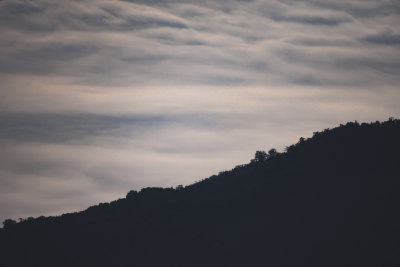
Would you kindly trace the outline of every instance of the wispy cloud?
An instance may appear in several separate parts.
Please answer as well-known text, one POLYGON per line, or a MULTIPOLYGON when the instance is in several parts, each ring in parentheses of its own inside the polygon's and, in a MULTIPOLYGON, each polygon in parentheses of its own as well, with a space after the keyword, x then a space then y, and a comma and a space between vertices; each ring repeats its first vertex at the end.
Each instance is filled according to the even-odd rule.
POLYGON ((383 32, 378 34, 371 35, 365 36, 367 37, 362 38, 362 41, 369 43, 376 44, 394 46, 400 46, 400 34, 394 34, 392 30, 387 30, 383 32))

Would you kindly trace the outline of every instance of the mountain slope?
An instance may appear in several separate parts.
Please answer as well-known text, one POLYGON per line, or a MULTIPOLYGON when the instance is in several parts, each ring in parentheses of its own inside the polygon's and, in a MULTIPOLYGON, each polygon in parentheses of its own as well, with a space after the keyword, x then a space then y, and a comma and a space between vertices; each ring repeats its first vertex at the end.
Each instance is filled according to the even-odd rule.
POLYGON ((350 123, 333 129, 314 133, 313 137, 288 147, 286 153, 270 153, 256 158, 252 162, 180 189, 147 188, 139 192, 131 191, 126 198, 92 207, 80 213, 68 214, 57 217, 31 219, 17 224, 8 223, 0 233, 0 261, 7 266, 260 266, 400 266, 400 218, 398 210, 400 202, 400 121, 392 119, 386 122, 367 124, 350 123))

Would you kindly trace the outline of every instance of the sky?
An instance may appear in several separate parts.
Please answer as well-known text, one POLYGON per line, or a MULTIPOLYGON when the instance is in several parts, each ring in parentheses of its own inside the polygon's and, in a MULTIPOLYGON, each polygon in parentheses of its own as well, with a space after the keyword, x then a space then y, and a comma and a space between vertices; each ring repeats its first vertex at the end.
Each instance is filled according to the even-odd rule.
POLYGON ((334 127, 349 121, 368 122, 400 117, 400 2, 396 0, 228 0, 221 1, 193 0, 133 0, 129 1, 75 0, 66 1, 46 0, 0 0, 0 220, 54 215, 82 210, 92 205, 124 197, 128 191, 151 186, 167 187, 190 184, 241 164, 248 163, 256 151, 275 148, 279 151, 316 131, 334 127))

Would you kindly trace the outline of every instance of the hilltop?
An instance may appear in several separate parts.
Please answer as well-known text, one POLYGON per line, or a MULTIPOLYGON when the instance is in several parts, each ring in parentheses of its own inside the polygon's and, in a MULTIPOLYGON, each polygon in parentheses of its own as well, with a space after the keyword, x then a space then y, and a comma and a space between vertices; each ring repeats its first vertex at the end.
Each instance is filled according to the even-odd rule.
POLYGON ((4 266, 337 266, 400 266, 400 215, 398 211, 400 204, 400 120, 391 119, 385 122, 365 123, 351 122, 332 129, 315 132, 310 139, 300 138, 298 143, 288 146, 283 154, 272 149, 267 152, 257 151, 252 161, 185 187, 169 188, 146 188, 139 191, 130 191, 125 198, 91 207, 84 211, 53 217, 30 218, 18 223, 8 219, 0 233, 0 264, 4 266))

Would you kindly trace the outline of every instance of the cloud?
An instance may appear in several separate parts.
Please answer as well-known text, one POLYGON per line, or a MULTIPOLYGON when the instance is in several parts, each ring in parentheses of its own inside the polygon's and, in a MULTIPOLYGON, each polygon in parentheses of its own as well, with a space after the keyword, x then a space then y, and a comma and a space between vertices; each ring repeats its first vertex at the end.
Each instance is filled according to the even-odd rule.
MULTIPOLYGON (((272 86, 284 83, 295 85, 299 83, 318 86, 338 84, 363 86, 370 81, 360 81, 364 74, 354 75, 354 80, 347 76, 348 81, 342 81, 341 64, 330 64, 329 60, 323 61, 314 60, 303 70, 299 69, 297 60, 291 62, 282 57, 277 49, 296 50, 296 46, 302 46, 306 54, 310 54, 306 46, 326 47, 320 54, 336 56, 346 50, 345 54, 358 53, 359 49, 372 50, 364 46, 365 42, 358 41, 372 29, 354 21, 345 8, 324 7, 317 1, 228 1, 222 4, 205 1, 201 4, 195 1, 154 1, 148 4, 138 1, 126 2, 116 1, 111 3, 107 1, 62 2, 38 1, 25 6, 23 1, 11 0, 0 4, 0 13, 4 13, 2 27, 5 37, 0 43, 0 72, 7 74, 45 75, 49 77, 63 77, 73 84, 100 86, 184 86, 188 85, 233 86, 272 86), (30 27, 37 25, 51 25, 51 29, 34 30, 30 27), (332 47, 342 46, 342 51, 332 52, 332 47)), ((358 2, 354 2, 352 6, 363 6, 358 2)), ((397 68, 396 64, 388 63, 390 67, 397 68)), ((367 58, 363 62, 375 62, 367 58)), ((389 57, 379 61, 393 60, 389 57)))
POLYGON ((343 39, 327 38, 313 38, 307 37, 309 38, 301 38, 293 40, 287 41, 290 43, 294 45, 299 45, 308 47, 317 46, 330 46, 332 47, 339 46, 345 47, 354 46, 355 44, 354 40, 343 39))
POLYGON ((0 144, 3 152, 0 157, 0 219, 56 214, 83 209, 90 205, 123 197, 127 191, 148 186, 175 186, 179 184, 189 184, 219 172, 249 161, 256 150, 267 150, 272 147, 282 150, 285 146, 296 142, 300 136, 310 137, 313 131, 337 125, 347 120, 367 121, 385 118, 398 108, 399 94, 388 95, 390 91, 380 91, 378 96, 373 92, 356 92, 342 89, 340 93, 324 89, 290 89, 268 90, 264 88, 243 90, 227 88, 206 92, 207 88, 198 88, 196 92, 188 90, 184 92, 177 90, 173 96, 160 95, 160 91, 151 92, 147 89, 144 96, 140 97, 134 105, 144 102, 145 106, 152 100, 157 103, 157 94, 162 102, 140 110, 143 114, 108 115, 99 113, 109 104, 102 102, 98 107, 97 114, 13 113, 3 113, 0 120, 0 144), (183 102, 167 103, 181 96, 183 102), (151 112, 159 115, 151 116, 151 112))
POLYGON ((271 18, 272 19, 279 22, 286 22, 303 23, 313 25, 318 25, 335 26, 339 25, 339 24, 352 22, 352 19, 349 17, 326 17, 320 16, 300 15, 272 15, 271 18))
POLYGON ((393 46, 400 46, 400 34, 394 34, 392 30, 387 30, 379 34, 371 35, 365 37, 361 39, 364 42, 375 44, 393 46))
POLYGON ((316 6, 327 9, 340 10, 344 11, 357 18, 371 18, 384 16, 388 16, 392 14, 400 14, 400 6, 399 2, 395 0, 391 0, 379 2, 374 1, 356 0, 347 1, 345 0, 337 1, 303 0, 303 2, 311 3, 316 6))
MULTIPOLYGON (((17 73, 40 74, 63 73, 67 74, 67 73, 71 74, 75 72, 74 70, 68 70, 62 67, 75 60, 81 60, 99 51, 99 48, 95 44, 75 43, 71 42, 67 43, 57 42, 50 42, 45 44, 36 44, 6 53, 1 55, 0 72, 5 73, 17 73)), ((78 73, 81 70, 77 70, 78 73)))
POLYGON ((77 1, 65 2, 42 1, 28 2, 21 0, 11 0, 0 3, 0 20, 2 28, 13 28, 24 31, 39 32, 53 32, 57 30, 100 31, 117 30, 122 30, 122 31, 156 27, 186 28, 186 26, 183 20, 162 11, 145 5, 133 4, 128 4, 118 1, 111 3, 107 1, 93 1, 89 0, 81 2, 77 1))
POLYGON ((379 1, 352 0, 348 1, 293 0, 213 1, 201 0, 64 1, 42 0, 35 1, 9 0, 0 2, 0 142, 3 152, 0 158, 0 218, 34 216, 81 209, 96 203, 122 197, 127 191, 147 186, 174 186, 178 184, 188 184, 218 172, 249 161, 255 150, 283 147, 296 142, 300 136, 309 136, 315 131, 349 121, 371 121, 399 117, 400 56, 398 52, 398 37, 400 21, 399 2, 395 0, 379 1))
POLYGON ((134 131, 139 131, 145 127, 147 128, 160 127, 169 119, 161 116, 118 116, 87 114, 65 114, 41 113, 37 114, 31 113, 4 113, 0 115, 0 139, 8 139, 24 141, 35 141, 51 143, 67 142, 73 140, 79 140, 86 137, 108 134, 118 135, 134 131))

